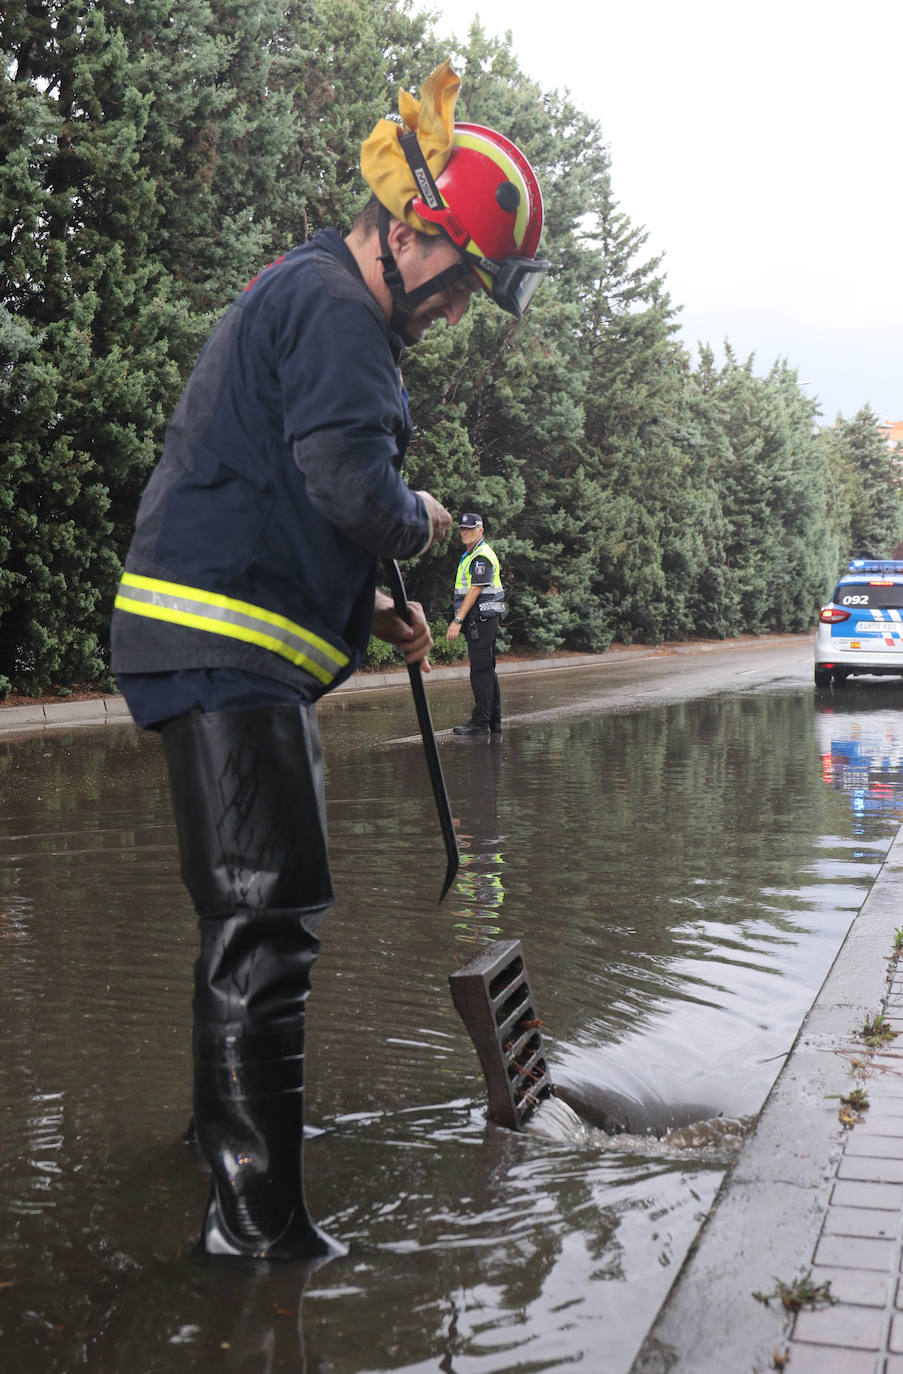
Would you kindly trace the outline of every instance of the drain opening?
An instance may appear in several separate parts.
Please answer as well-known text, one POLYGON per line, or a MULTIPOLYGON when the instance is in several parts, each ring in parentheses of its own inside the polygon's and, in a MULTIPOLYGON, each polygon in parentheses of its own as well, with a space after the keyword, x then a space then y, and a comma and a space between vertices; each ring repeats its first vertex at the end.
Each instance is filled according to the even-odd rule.
POLYGON ((494 1001, 504 990, 509 987, 513 980, 524 972, 524 966, 522 957, 518 957, 505 966, 504 970, 489 982, 489 995, 494 1001))

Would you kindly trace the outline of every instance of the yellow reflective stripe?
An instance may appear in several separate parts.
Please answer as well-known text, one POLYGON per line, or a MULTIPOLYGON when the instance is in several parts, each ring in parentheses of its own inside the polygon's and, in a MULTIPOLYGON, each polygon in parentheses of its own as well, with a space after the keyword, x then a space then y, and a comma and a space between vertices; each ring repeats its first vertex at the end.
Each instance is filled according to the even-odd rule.
POLYGON ((120 610, 233 638, 268 649, 309 672, 325 685, 329 685, 349 661, 349 657, 320 636, 285 617, 255 605, 205 590, 125 572, 114 604, 120 610))

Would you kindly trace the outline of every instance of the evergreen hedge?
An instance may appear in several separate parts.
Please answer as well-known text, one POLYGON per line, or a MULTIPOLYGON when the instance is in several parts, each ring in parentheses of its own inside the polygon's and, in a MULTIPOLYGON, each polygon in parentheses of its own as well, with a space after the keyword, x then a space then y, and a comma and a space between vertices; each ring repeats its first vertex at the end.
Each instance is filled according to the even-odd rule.
MULTIPOLYGON (((10 0, 0 15, 0 209, 9 233, 0 245, 0 693, 67 687, 106 676, 109 610, 137 505, 183 382, 215 320, 258 267, 327 222, 346 228, 361 199, 358 146, 376 120, 447 55, 464 77, 458 117, 503 128, 525 149, 543 185, 547 213, 544 249, 554 270, 518 324, 479 299, 456 331, 433 330, 405 363, 418 428, 405 469, 410 484, 431 490, 453 510, 480 509, 504 570, 512 641, 539 649, 601 649, 618 640, 805 628, 842 562, 852 554, 886 555, 903 534, 897 479, 870 409, 817 431, 817 400, 804 395, 792 366, 779 361, 764 378, 728 350, 720 363, 707 347, 693 360, 675 338, 676 316, 659 260, 645 255, 644 236, 615 200, 604 132, 563 94, 527 80, 509 48, 474 25, 466 38, 439 47, 429 17, 404 0, 288 0, 186 0, 178 7, 152 0, 76 5, 67 0, 10 0)), ((458 552, 445 543, 407 571, 409 588, 435 619, 446 616, 458 552)))

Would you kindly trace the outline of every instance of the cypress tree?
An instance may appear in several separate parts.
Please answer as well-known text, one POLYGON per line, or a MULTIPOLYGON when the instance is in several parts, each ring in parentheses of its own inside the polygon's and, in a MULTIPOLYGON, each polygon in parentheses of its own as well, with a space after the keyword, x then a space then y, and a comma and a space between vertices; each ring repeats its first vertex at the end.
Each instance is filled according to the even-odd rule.
POLYGON ((809 626, 822 588, 828 550, 823 468, 814 439, 815 403, 800 390, 795 371, 779 362, 764 379, 753 374, 753 357, 740 364, 726 344, 726 363, 716 371, 711 350, 703 350, 697 381, 705 401, 713 442, 719 446, 718 479, 722 509, 726 520, 724 602, 727 633, 804 630, 809 626))
POLYGON ((878 427, 878 418, 867 404, 849 421, 838 415, 835 426, 822 428, 818 436, 818 446, 827 468, 828 515, 835 538, 835 564, 828 572, 825 585, 853 558, 888 557, 903 538, 903 500, 897 456, 888 447, 878 427))
POLYGON ((118 565, 114 531, 118 515, 132 504, 153 452, 153 434, 177 371, 166 362, 173 321, 168 283, 152 260, 147 232, 155 217, 153 185, 141 162, 140 145, 150 101, 135 80, 126 46, 103 12, 70 5, 13 4, 2 14, 0 44, 6 57, 0 124, 0 198, 4 219, 13 226, 8 244, 0 245, 0 305, 17 322, 16 334, 4 330, 3 373, 2 525, 3 575, 0 584, 0 677, 24 691, 99 675, 111 585, 118 565))

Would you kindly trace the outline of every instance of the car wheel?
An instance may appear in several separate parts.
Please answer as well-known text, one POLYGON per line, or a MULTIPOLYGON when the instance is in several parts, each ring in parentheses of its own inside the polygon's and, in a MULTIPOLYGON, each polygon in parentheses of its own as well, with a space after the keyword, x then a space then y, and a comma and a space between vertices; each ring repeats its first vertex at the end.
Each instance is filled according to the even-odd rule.
POLYGON ((832 675, 830 669, 825 669, 815 668, 814 673, 814 680, 816 688, 826 688, 830 686, 832 675))
POLYGON ((833 683, 835 687, 845 687, 847 682, 847 674, 845 673, 834 671, 833 674, 833 683))

